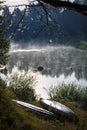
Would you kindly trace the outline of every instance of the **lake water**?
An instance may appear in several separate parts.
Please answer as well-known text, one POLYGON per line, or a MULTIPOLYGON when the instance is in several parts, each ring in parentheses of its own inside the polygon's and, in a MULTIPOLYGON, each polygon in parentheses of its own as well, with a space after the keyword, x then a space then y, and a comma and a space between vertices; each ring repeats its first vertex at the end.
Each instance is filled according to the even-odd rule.
POLYGON ((17 65, 18 69, 23 70, 21 69, 27 70, 28 68, 32 68, 34 74, 38 76, 37 77, 38 82, 36 88, 36 92, 40 97, 49 98, 48 93, 50 86, 55 86, 61 83, 75 83, 81 85, 82 87, 87 86, 87 51, 83 50, 81 50, 71 47, 60 46, 58 47, 46 46, 48 47, 39 48, 41 47, 33 47, 26 49, 13 49, 10 51, 10 55, 9 68, 10 73, 15 65, 16 67, 17 65), (40 66, 44 67, 42 72, 37 72, 37 68, 40 66))

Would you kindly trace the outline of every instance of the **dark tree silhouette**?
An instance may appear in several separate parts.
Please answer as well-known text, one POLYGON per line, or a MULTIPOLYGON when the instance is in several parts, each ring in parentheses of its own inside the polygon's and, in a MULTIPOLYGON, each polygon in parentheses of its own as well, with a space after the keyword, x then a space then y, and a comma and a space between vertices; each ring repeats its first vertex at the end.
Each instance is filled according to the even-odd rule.
MULTIPOLYGON (((47 4, 56 8, 65 8, 66 9, 75 11, 80 13, 84 15, 87 15, 87 4, 86 0, 82 0, 84 1, 82 2, 86 4, 81 4, 81 1, 77 0, 76 2, 76 0, 73 2, 72 2, 68 0, 63 1, 61 0, 34 0, 32 3, 32 1, 28 4, 30 5, 23 4, 19 5, 15 5, 15 7, 24 6, 30 8, 32 8, 38 6, 42 6, 42 7, 46 12, 45 4, 47 4), (33 2, 37 1, 37 4, 33 2)), ((11 7, 13 6, 8 6, 11 7)))
POLYGON ((56 8, 66 8, 66 9, 75 11, 81 13, 85 15, 87 15, 87 5, 77 4, 79 3, 74 3, 67 1, 53 0, 40 0, 40 1, 50 5, 56 8))
MULTIPOLYGON (((8 59, 8 55, 10 44, 9 46, 9 41, 5 39, 5 31, 1 29, 0 30, 0 67, 2 67, 2 66, 7 64, 8 59)), ((0 14, 0 25, 1 25, 3 21, 3 18, 0 14)), ((4 9, 2 8, 4 7, 0 6, 0 10, 4 9)), ((0 4, 2 3, 1 1, 0 4)))

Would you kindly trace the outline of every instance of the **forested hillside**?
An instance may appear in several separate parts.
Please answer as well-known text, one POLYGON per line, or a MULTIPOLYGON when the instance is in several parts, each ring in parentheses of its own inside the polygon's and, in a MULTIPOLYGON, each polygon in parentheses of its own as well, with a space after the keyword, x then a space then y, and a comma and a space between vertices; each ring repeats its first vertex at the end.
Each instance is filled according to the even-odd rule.
POLYGON ((27 44, 27 42, 31 42, 31 44, 44 45, 50 44, 50 45, 54 44, 52 45, 64 44, 72 44, 74 45, 82 41, 83 40, 87 40, 86 33, 87 35, 87 27, 86 29, 87 23, 87 17, 81 14, 71 11, 65 10, 62 12, 61 12, 62 10, 55 9, 51 7, 47 6, 47 10, 49 13, 47 17, 48 17, 48 21, 47 19, 44 10, 40 7, 35 7, 30 9, 24 10, 21 11, 21 10, 17 8, 16 7, 12 13, 10 12, 9 8, 6 8, 3 13, 4 19, 2 26, 3 29, 6 29, 6 37, 11 39, 17 42, 22 42, 20 43, 22 46, 27 44))

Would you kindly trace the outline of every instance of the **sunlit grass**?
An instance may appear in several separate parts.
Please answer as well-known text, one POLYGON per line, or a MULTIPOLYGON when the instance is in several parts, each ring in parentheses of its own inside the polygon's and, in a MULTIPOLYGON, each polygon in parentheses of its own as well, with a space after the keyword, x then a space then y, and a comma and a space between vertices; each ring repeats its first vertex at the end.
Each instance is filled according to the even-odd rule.
POLYGON ((66 85, 68 84, 61 84, 57 86, 51 87, 50 86, 49 94, 50 98, 56 100, 63 99, 67 101, 75 102, 79 103, 85 110, 87 107, 87 87, 82 87, 78 85, 74 84, 71 83, 71 84, 66 85))

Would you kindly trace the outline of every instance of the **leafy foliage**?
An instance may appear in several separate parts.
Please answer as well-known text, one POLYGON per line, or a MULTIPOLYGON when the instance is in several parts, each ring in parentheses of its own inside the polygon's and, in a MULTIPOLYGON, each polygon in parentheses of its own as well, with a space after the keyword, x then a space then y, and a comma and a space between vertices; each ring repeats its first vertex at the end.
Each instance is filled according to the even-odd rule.
POLYGON ((31 101, 35 101, 36 97, 34 87, 36 83, 36 78, 32 75, 30 71, 24 72, 23 70, 20 74, 20 72, 14 72, 11 77, 10 85, 9 86, 13 91, 15 94, 16 98, 20 99, 19 100, 31 102, 31 101))
POLYGON ((6 87, 6 86, 5 82, 0 79, 0 130, 8 129, 13 123, 14 117, 15 119, 14 115, 15 113, 10 111, 14 110, 13 109, 12 101, 11 101, 13 97, 13 95, 12 91, 8 90, 6 87))
POLYGON ((82 103, 82 107, 87 110, 87 88, 86 86, 84 93, 82 103))
POLYGON ((80 49, 87 50, 87 41, 83 41, 79 43, 79 45, 75 46, 80 49))
POLYGON ((27 129, 31 130, 33 129, 32 125, 30 125, 28 117, 27 117, 25 112, 17 107, 12 100, 14 97, 14 95, 12 91, 8 88, 6 86, 5 82, 0 79, 0 130, 16 130, 14 129, 21 130, 29 130, 27 129))
MULTIPOLYGON (((5 36, 5 35, 4 31, 0 29, 0 65, 6 65, 8 60, 8 56, 9 58, 8 54, 9 48, 10 46, 9 41, 4 38, 5 36)), ((0 22, 1 24, 3 19, 1 15, 0 17, 0 22)))
MULTIPOLYGON (((86 112, 82 110, 78 108, 80 107, 73 105, 75 104, 71 104, 68 102, 67 106, 70 107, 70 105, 72 109, 78 114, 80 121, 78 124, 73 124, 75 123, 67 121, 63 122, 59 122, 61 121, 54 119, 56 120, 46 120, 41 117, 38 117, 32 113, 22 110, 24 109, 18 106, 13 102, 12 103, 12 98, 14 98, 14 95, 12 91, 8 88, 6 88, 6 86, 4 82, 0 80, 0 130, 16 130, 14 129, 19 130, 46 130, 44 129, 53 130, 58 130, 56 129, 63 130, 86 130, 87 128, 87 122, 86 124, 87 118, 87 112, 86 112), (40 123, 37 123, 38 122, 40 123)), ((36 102, 36 106, 37 104, 39 102, 36 102)), ((67 103, 66 101, 65 104, 67 103)))

